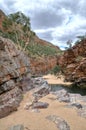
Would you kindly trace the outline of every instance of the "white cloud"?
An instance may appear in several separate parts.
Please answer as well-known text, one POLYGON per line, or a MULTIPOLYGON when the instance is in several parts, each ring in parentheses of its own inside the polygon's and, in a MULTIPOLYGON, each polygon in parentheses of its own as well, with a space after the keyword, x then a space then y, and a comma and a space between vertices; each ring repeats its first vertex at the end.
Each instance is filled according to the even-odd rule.
POLYGON ((28 16, 30 16, 31 22, 31 26, 33 30, 37 33, 39 37, 51 42, 56 45, 58 45, 61 47, 67 46, 66 45, 66 41, 70 39, 76 39, 74 38, 78 35, 83 35, 86 31, 86 0, 65 0, 28 0, 20 0, 22 1, 16 0, 0 0, 0 7, 6 14, 13 13, 17 11, 21 11, 27 15, 28 16))

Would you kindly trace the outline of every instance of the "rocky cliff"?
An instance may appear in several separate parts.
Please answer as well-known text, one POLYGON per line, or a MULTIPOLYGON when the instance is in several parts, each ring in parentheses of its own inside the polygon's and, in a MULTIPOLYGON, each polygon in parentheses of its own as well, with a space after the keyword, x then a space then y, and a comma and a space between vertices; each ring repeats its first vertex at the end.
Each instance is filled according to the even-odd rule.
POLYGON ((74 84, 80 85, 78 86, 86 87, 86 39, 83 39, 71 48, 65 51, 63 56, 61 56, 58 62, 58 63, 63 69, 66 76, 66 80, 68 81, 72 81, 76 83, 74 84))
POLYGON ((28 57, 21 51, 19 49, 18 51, 15 45, 11 40, 0 37, 0 118, 5 116, 7 115, 11 112, 18 109, 16 108, 18 107, 20 102, 22 98, 22 89, 23 89, 20 83, 20 82, 24 76, 25 76, 30 73, 30 67, 29 67, 30 65, 28 57))
POLYGON ((32 75, 40 75, 47 74, 50 70, 56 66, 57 62, 57 57, 53 56, 55 57, 49 56, 51 57, 47 56, 49 57, 42 57, 44 58, 41 57, 37 58, 33 59, 35 58, 30 58, 30 62, 32 73, 32 75))

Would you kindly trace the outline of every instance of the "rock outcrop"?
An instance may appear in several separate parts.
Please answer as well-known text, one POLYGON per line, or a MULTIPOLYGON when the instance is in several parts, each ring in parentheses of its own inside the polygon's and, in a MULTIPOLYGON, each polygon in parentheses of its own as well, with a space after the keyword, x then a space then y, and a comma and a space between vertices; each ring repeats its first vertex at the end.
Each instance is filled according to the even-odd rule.
POLYGON ((15 45, 11 40, 0 37, 0 118, 1 118, 7 115, 11 112, 18 109, 16 108, 18 107, 20 102, 22 98, 22 87, 20 83, 20 82, 24 76, 30 73, 30 71, 29 66, 30 66, 28 57, 21 51, 17 49, 15 45))
POLYGON ((71 81, 78 85, 79 86, 86 87, 86 39, 84 39, 71 48, 65 51, 63 56, 60 57, 58 63, 64 70, 65 76, 66 74, 66 79, 67 81, 71 81))
POLYGON ((30 58, 31 68, 33 76, 34 75, 37 74, 35 75, 40 75, 48 73, 51 69, 55 67, 57 63, 57 58, 54 56, 47 56, 49 57, 45 57, 43 58, 41 57, 36 59, 32 58, 30 58))

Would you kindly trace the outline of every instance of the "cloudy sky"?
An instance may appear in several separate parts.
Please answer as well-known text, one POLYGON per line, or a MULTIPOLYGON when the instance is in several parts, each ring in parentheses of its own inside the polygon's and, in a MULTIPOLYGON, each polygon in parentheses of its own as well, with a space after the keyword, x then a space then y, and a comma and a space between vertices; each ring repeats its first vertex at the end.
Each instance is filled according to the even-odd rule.
POLYGON ((66 42, 69 40, 73 40, 79 35, 84 35, 86 31, 86 0, 42 0, 44 1, 40 0, 0 0, 0 9, 1 9, 7 14, 13 13, 19 11, 21 11, 31 18, 31 26, 32 30, 36 32, 37 35, 41 38, 61 47, 62 48, 64 48, 66 46, 66 42))

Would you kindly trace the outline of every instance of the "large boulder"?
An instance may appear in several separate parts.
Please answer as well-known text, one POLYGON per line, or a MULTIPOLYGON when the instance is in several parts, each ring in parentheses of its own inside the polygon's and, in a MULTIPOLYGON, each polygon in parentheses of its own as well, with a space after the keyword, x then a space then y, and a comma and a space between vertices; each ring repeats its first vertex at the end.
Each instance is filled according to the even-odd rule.
POLYGON ((4 117, 8 115, 13 111, 16 111, 18 106, 19 106, 19 104, 23 97, 22 95, 22 91, 18 88, 17 87, 1 95, 0 96, 0 118, 4 117))
POLYGON ((45 96, 50 93, 51 88, 48 84, 47 81, 46 81, 41 77, 37 77, 39 78, 34 78, 35 89, 34 90, 33 94, 34 100, 37 100, 45 96))

